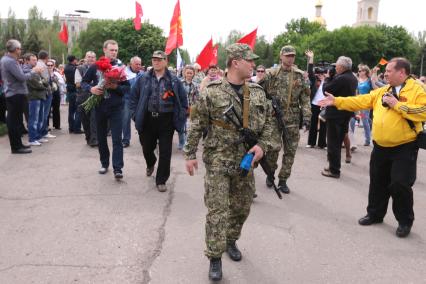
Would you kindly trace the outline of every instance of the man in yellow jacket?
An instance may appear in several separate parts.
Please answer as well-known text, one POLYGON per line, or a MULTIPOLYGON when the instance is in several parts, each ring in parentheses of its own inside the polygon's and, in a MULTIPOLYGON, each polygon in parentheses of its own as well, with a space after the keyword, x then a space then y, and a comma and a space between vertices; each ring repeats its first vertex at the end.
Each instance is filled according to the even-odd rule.
POLYGON ((426 93, 422 86, 409 76, 410 72, 410 62, 404 58, 394 58, 387 64, 385 76, 389 84, 366 95, 353 97, 336 97, 326 92, 327 97, 319 102, 322 107, 335 105, 339 109, 354 111, 365 109, 373 109, 373 123, 372 134, 374 146, 370 161, 370 180, 367 215, 359 220, 359 225, 370 225, 376 223, 382 223, 387 210, 389 199, 392 195, 393 203, 393 212, 399 224, 395 234, 399 237, 406 237, 410 232, 414 220, 412 187, 416 178, 416 168, 418 148, 416 141, 417 133, 422 131, 422 122, 426 120, 426 93), (415 130, 410 127, 408 120, 412 120, 415 130))

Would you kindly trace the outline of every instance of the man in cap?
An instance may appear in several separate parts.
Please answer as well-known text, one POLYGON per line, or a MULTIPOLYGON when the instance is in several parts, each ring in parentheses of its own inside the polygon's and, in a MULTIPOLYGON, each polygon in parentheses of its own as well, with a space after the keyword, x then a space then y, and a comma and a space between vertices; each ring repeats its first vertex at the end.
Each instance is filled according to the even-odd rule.
POLYGON ((266 149, 272 130, 271 106, 260 86, 253 83, 245 83, 250 77, 255 65, 253 60, 258 58, 247 44, 236 43, 229 46, 226 50, 228 55, 227 60, 228 73, 224 78, 211 82, 203 91, 191 111, 191 124, 186 145, 184 149, 187 171, 192 176, 198 167, 196 153, 199 141, 203 134, 203 129, 208 128, 208 134, 204 141, 203 161, 206 169, 205 182, 205 204, 208 210, 206 218, 206 247, 205 254, 210 260, 209 279, 216 281, 222 279, 221 255, 226 250, 232 260, 237 261, 241 260, 241 253, 236 245, 241 233, 242 227, 249 214, 255 188, 253 170, 248 171, 247 177, 240 175, 239 164, 247 151, 254 154, 253 162, 261 159, 266 149), (244 144, 235 142, 240 139, 240 134, 234 125, 224 118, 224 111, 232 105, 238 116, 246 121, 243 126, 252 130, 258 136, 258 144, 250 149, 246 148, 244 144))
POLYGON ((157 140, 159 145, 159 160, 156 177, 156 183, 158 191, 163 192, 167 190, 166 183, 170 175, 170 169, 172 149, 172 145, 174 130, 182 133, 186 120, 186 113, 188 106, 187 98, 185 90, 181 81, 171 72, 167 68, 168 61, 165 52, 161 51, 154 51, 152 58, 152 66, 154 67, 143 76, 138 78, 132 88, 130 100, 130 112, 135 122, 135 126, 139 133, 139 137, 147 167, 146 172, 146 176, 152 176, 157 159, 154 152, 157 146, 157 140))
MULTIPOLYGON (((282 145, 284 145, 284 153, 282 159, 282 165, 278 176, 279 180, 279 190, 288 194, 290 190, 287 184, 287 180, 290 175, 300 136, 299 132, 300 118, 300 111, 303 115, 303 125, 306 127, 305 132, 309 127, 309 123, 311 114, 310 105, 310 86, 304 81, 303 72, 294 65, 296 51, 293 46, 287 45, 282 48, 280 53, 281 65, 271 69, 260 83, 264 88, 268 96, 276 96, 283 113, 283 122, 288 136, 283 139, 283 133, 279 126, 278 120, 274 118, 273 125, 273 132, 270 143, 270 148, 266 156, 267 161, 274 172, 278 168, 277 161, 282 145), (285 141, 289 143, 283 143, 285 141)), ((268 187, 272 187, 273 181, 267 178, 266 183, 268 187)))

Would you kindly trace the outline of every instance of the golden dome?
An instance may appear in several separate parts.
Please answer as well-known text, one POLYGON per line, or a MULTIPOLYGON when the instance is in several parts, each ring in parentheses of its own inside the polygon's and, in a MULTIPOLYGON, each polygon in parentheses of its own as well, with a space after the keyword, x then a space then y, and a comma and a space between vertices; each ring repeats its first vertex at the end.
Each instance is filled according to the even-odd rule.
POLYGON ((322 17, 314 17, 313 20, 313 22, 316 22, 325 27, 326 26, 326 22, 324 18, 322 17))

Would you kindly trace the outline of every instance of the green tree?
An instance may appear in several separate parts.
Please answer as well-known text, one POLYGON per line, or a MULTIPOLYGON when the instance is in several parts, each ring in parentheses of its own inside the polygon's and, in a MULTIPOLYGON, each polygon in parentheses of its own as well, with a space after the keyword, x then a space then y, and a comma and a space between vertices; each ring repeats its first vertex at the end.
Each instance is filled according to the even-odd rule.
POLYGON ((84 53, 89 50, 95 51, 98 56, 103 56, 102 45, 105 40, 112 39, 116 40, 119 45, 119 58, 125 63, 129 62, 130 58, 137 55, 142 58, 142 64, 146 65, 150 64, 153 51, 158 50, 164 50, 166 40, 162 33, 163 33, 162 29, 153 25, 148 22, 144 22, 140 31, 134 30, 132 20, 130 19, 122 19, 118 20, 94 20, 89 23, 87 30, 81 33, 77 43, 81 51, 84 53))

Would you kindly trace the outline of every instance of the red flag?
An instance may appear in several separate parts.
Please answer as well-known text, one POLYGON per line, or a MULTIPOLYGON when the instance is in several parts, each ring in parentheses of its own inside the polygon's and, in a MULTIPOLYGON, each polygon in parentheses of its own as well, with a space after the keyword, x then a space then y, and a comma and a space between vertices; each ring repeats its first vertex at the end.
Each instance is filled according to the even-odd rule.
POLYGON ((381 58, 378 64, 378 65, 382 65, 382 66, 387 64, 388 62, 386 59, 382 58, 381 58))
POLYGON ((213 48, 212 37, 207 43, 203 49, 200 53, 196 61, 201 67, 201 70, 204 70, 208 68, 212 61, 213 55, 213 48))
POLYGON ((253 51, 255 46, 257 33, 257 27, 255 30, 241 38, 241 39, 236 42, 239 43, 243 43, 248 44, 251 48, 253 51))
POLYGON ((218 44, 217 44, 213 47, 212 51, 212 55, 210 63, 210 65, 217 65, 218 61, 218 44))
POLYGON ((64 22, 62 26, 62 30, 58 33, 58 36, 61 42, 62 41, 66 46, 68 43, 68 31, 66 23, 64 22))
POLYGON ((178 0, 175 6, 173 15, 170 24, 170 30, 168 40, 167 40, 165 52, 167 55, 171 53, 174 49, 179 47, 183 45, 183 38, 182 23, 180 5, 179 0, 178 0))
POLYGON ((135 1, 136 7, 136 16, 133 21, 135 30, 140 30, 141 28, 141 19, 143 15, 143 12, 141 4, 137 1, 135 1))

